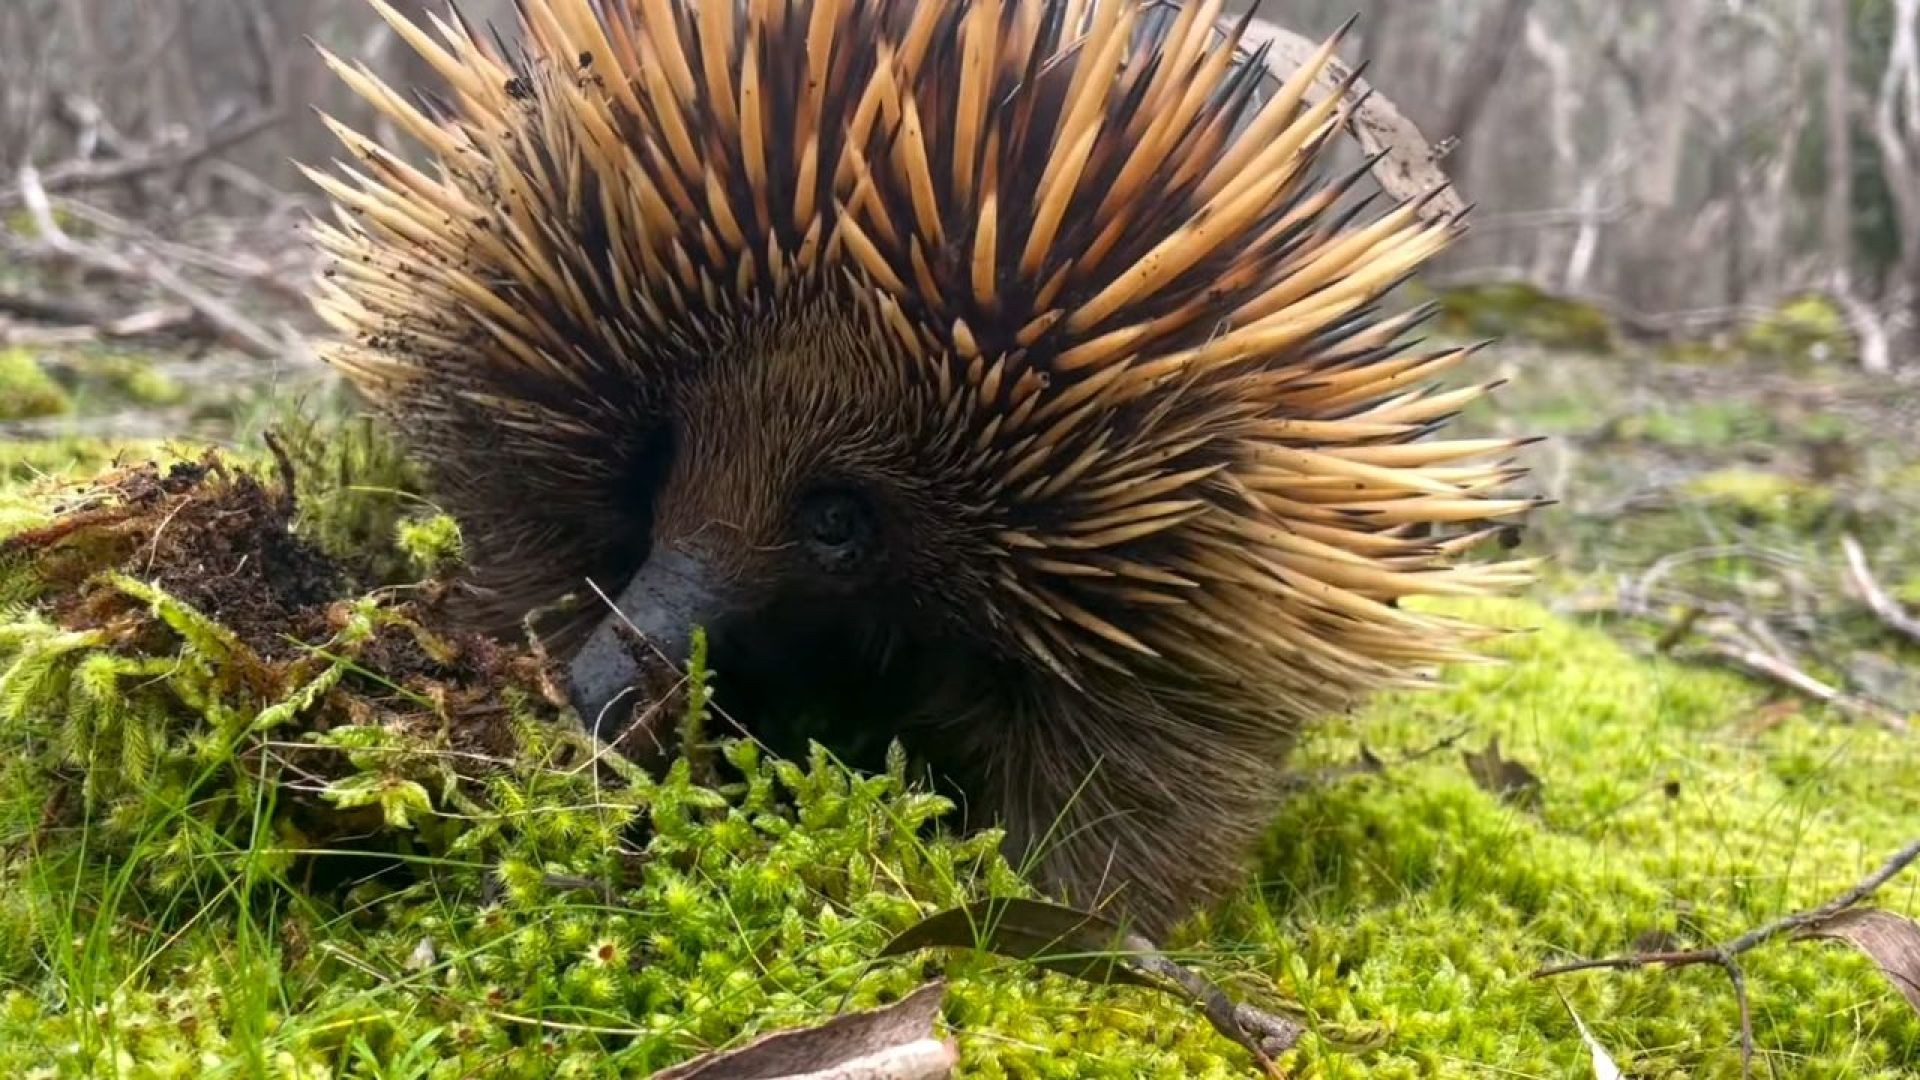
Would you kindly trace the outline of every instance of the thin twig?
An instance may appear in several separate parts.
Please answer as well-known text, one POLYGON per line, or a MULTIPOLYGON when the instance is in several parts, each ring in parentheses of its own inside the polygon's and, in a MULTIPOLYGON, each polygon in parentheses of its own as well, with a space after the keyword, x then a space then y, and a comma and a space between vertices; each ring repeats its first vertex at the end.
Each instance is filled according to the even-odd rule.
POLYGON ((1754 1048, 1750 1007, 1745 982, 1737 958, 1781 936, 1825 923, 1846 910, 1855 907, 1920 858, 1920 837, 1886 860, 1878 869, 1823 905, 1774 920, 1723 943, 1698 949, 1651 951, 1578 961, 1539 968, 1530 977, 1540 979, 1589 970, 1632 970, 1657 965, 1670 969, 1712 963, 1726 970, 1740 1005, 1743 1076, 1750 1075, 1754 1048))
MULTIPOLYGON (((274 125, 283 117, 278 108, 268 108, 242 114, 201 137, 184 142, 160 142, 146 147, 131 156, 105 162, 73 161, 52 167, 38 178, 43 191, 67 192, 122 183, 154 174, 185 168, 225 151, 274 125)), ((11 189, 0 189, 0 207, 24 203, 32 196, 22 182, 11 189)))
POLYGON ((276 359, 286 356, 289 343, 182 277, 157 258, 138 259, 78 242, 59 225, 38 174, 31 165, 21 168, 18 182, 43 247, 58 257, 113 276, 145 282, 173 296, 189 306, 218 331, 222 340, 260 359, 276 359))
POLYGON ((1782 656, 1726 635, 1715 635, 1691 655, 1682 654, 1680 658, 1706 657, 1719 660, 1751 675, 1774 683, 1793 692, 1820 702, 1850 716, 1875 722, 1892 731, 1904 732, 1909 728, 1904 718, 1889 708, 1831 685, 1797 666, 1782 656))
POLYGON ((24 326, 0 320, 0 345, 36 347, 63 346, 89 343, 103 339, 111 340, 154 337, 186 330, 196 317, 191 309, 181 306, 164 306, 142 310, 117 318, 103 318, 99 321, 47 326, 24 326))
POLYGON ((1908 613, 1881 585, 1874 576, 1861 546, 1852 535, 1842 537, 1842 543, 1848 566, 1849 579, 1863 601, 1888 628, 1920 645, 1920 619, 1908 613))

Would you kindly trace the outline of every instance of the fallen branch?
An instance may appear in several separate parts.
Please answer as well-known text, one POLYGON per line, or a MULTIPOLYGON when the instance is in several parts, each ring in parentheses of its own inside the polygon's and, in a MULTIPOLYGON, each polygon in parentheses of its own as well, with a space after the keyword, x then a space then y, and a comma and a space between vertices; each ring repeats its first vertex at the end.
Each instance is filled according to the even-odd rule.
POLYGON ((93 325, 106 321, 106 316, 88 307, 61 300, 24 294, 0 292, 0 313, 36 322, 67 325, 79 324, 93 325))
MULTIPOLYGON (((1418 203, 1422 216, 1429 221, 1457 219, 1468 210, 1440 163, 1448 147, 1435 145, 1396 106, 1359 76, 1358 72, 1335 55, 1322 68, 1308 96, 1317 102, 1345 90, 1348 111, 1342 124, 1368 157, 1373 178, 1390 198, 1418 203)), ((1262 18, 1249 17, 1240 45, 1247 50, 1265 50, 1270 75, 1278 82, 1304 66, 1323 45, 1262 18)), ((1351 19, 1335 36, 1345 36, 1354 24, 1351 19)))
POLYGON ((1824 704, 1857 719, 1870 720, 1891 730, 1903 732, 1909 729, 1905 719, 1888 707, 1833 686, 1802 669, 1786 657, 1752 643, 1724 634, 1707 634, 1707 643, 1699 649, 1676 655, 1682 660, 1702 657, 1720 660, 1747 673, 1824 704))
POLYGON ((1739 557, 1776 566, 1791 583, 1799 580, 1790 561, 1774 553, 1738 545, 1694 549, 1665 556, 1637 580, 1626 583, 1612 600, 1589 607, 1657 624, 1662 629, 1653 649, 1680 661, 1724 665, 1830 707, 1854 719, 1870 721, 1897 732, 1910 728, 1903 713, 1891 706, 1831 684, 1806 670, 1766 621, 1736 606, 1657 587, 1683 565, 1710 559, 1739 557), (1696 638, 1703 643, 1690 649, 1681 647, 1696 638))
POLYGON ((1541 967, 1530 976, 1538 980, 1588 970, 1632 970, 1657 965, 1669 969, 1706 964, 1718 965, 1726 971, 1735 990, 1740 1011, 1742 1076, 1751 1076, 1754 1045, 1751 1008, 1738 958, 1782 935, 1817 926, 1862 903, 1895 876, 1920 859, 1920 839, 1915 839, 1862 880, 1821 906, 1782 917, 1725 942, 1699 949, 1650 951, 1541 967))
POLYGON ((150 337, 186 330, 197 318, 192 310, 183 306, 162 306, 143 310, 117 318, 104 317, 47 326, 22 326, 0 321, 0 345, 39 347, 78 345, 101 340, 119 340, 150 337))
POLYGON ((1847 560, 1849 580, 1861 598, 1885 626, 1915 643, 1920 645, 1920 619, 1909 613, 1882 587, 1873 574, 1860 544, 1853 536, 1849 535, 1842 538, 1842 545, 1847 560))
POLYGON ((51 254, 66 261, 112 276, 144 282, 182 301, 211 326, 222 341, 259 359, 276 359, 285 356, 289 345, 280 337, 182 277, 161 260, 152 257, 140 258, 81 243, 65 232, 53 214, 49 198, 36 171, 29 165, 20 170, 19 188, 42 245, 51 254))
MULTIPOLYGON (((227 150, 271 127, 282 118, 278 108, 262 108, 241 115, 196 138, 183 141, 164 140, 139 148, 127 156, 105 161, 77 160, 53 166, 35 180, 42 192, 70 192, 131 181, 151 174, 187 168, 227 150)), ((0 190, 0 207, 24 204, 32 197, 23 178, 14 188, 0 190)))
POLYGON ((280 269, 268 261, 247 253, 221 253, 167 240, 138 225, 93 206, 71 200, 60 200, 56 208, 141 248, 171 265, 196 269, 251 286, 261 287, 297 303, 305 303, 305 290, 299 282, 283 275, 280 269))

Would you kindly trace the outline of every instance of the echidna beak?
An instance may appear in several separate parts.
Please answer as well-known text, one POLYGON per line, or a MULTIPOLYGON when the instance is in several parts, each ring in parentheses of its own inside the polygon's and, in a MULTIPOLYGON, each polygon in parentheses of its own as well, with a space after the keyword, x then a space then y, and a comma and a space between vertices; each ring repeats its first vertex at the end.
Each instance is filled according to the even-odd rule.
POLYGON ((699 557, 677 548, 665 547, 654 550, 614 601, 614 609, 604 617, 569 666, 570 698, 582 722, 602 735, 609 726, 617 728, 630 711, 620 700, 637 686, 642 676, 642 653, 635 651, 633 638, 676 670, 686 665, 694 627, 703 626, 719 613, 718 597, 709 568, 699 557))

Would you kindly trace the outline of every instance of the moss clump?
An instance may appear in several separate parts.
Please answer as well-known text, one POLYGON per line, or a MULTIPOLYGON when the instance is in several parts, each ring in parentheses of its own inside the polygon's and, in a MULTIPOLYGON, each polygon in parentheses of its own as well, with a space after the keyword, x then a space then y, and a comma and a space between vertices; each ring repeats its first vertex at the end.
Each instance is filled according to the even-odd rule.
POLYGON ((29 351, 20 348, 0 349, 0 421, 30 419, 64 414, 71 411, 72 403, 68 395, 52 377, 42 368, 29 351))
POLYGON ((180 404, 187 399, 187 390, 180 382, 154 365, 149 359, 134 355, 108 354, 87 359, 81 372, 84 378, 99 385, 103 397, 121 403, 152 407, 162 407, 180 404))
POLYGON ((1682 486, 1682 493, 1709 511, 1729 514, 1742 524, 1774 523, 1809 530, 1833 511, 1834 495, 1831 489, 1817 487, 1777 473, 1748 469, 1725 469, 1696 476, 1682 486))
POLYGON ((1590 304, 1554 296, 1526 283, 1505 282, 1451 289, 1438 294, 1440 329, 1456 337, 1492 337, 1529 342, 1547 347, 1589 352, 1609 352, 1614 346, 1614 329, 1610 317, 1590 304))
POLYGON ((449 515, 435 514, 421 518, 401 520, 397 526, 396 545, 405 555, 414 571, 422 577, 429 577, 450 569, 460 562, 462 551, 462 535, 456 520, 449 515))
POLYGON ((1852 358, 1856 350, 1843 313, 1824 296, 1804 296, 1790 299, 1741 329, 1736 338, 1736 347, 1747 354, 1786 361, 1846 362, 1852 358))

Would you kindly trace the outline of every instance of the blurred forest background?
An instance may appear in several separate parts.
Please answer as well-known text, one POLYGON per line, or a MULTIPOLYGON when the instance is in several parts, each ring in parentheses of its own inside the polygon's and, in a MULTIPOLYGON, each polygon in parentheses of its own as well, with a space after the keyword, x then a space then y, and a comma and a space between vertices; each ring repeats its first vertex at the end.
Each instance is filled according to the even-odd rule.
MULTIPOLYGON (((1445 150, 1444 167, 1478 209, 1473 236, 1441 270, 1441 283, 1520 282, 1602 308, 1627 334, 1655 338, 1716 333, 1797 294, 1826 296, 1843 318, 1855 363, 1882 372, 1915 354, 1920 328, 1920 0, 1458 0, 1273 0, 1260 16, 1309 34, 1328 33, 1357 10, 1362 19, 1347 58, 1368 63, 1368 78, 1445 150)), ((0 293, 1 335, 33 341, 55 327, 98 334, 161 329, 210 333, 255 355, 278 351, 277 330, 246 310, 262 300, 294 299, 306 259, 286 228, 315 195, 291 162, 326 163, 335 151, 314 107, 356 123, 366 118, 307 44, 309 37, 402 83, 432 89, 436 78, 359 0, 9 0, 0 7, 0 210, 19 224, 32 187, 107 236, 75 247, 19 227, 6 233, 7 259, 59 263, 156 289, 167 310, 132 309, 90 289, 56 289, 54 297, 0 293), (203 275, 247 286, 245 303, 196 289, 203 275)), ((504 0, 468 0, 464 13, 512 29, 504 0)), ((440 8, 424 0, 393 0, 409 16, 440 8)))

